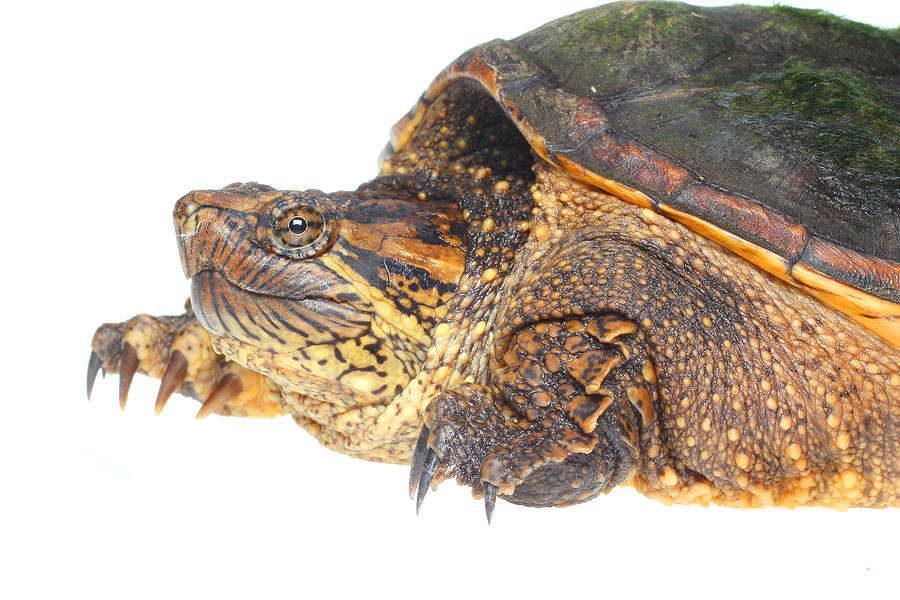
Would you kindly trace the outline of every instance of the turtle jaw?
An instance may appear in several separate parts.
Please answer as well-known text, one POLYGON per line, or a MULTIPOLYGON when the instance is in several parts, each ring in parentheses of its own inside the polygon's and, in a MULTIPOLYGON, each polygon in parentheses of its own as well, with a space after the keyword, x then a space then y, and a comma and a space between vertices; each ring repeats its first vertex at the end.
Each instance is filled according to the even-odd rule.
POLYGON ((215 336, 232 338, 249 345, 278 354, 294 352, 309 345, 331 343, 342 340, 358 338, 368 332, 371 326, 371 315, 344 303, 325 298, 304 297, 300 299, 256 293, 235 285, 224 274, 211 270, 204 270, 191 277, 191 300, 194 312, 202 326, 215 336))

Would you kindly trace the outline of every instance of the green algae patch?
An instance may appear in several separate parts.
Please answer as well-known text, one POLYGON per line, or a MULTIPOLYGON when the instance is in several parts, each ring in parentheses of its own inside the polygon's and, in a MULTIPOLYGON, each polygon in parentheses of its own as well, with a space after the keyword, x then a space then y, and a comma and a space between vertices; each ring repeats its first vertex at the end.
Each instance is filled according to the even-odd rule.
POLYGON ((805 145, 816 157, 827 160, 837 167, 853 170, 860 179, 886 178, 900 185, 900 116, 884 98, 882 89, 869 79, 852 70, 843 68, 815 68, 808 63, 792 62, 775 71, 761 74, 717 94, 713 99, 716 104, 730 111, 750 129, 776 137, 787 143, 805 145))
POLYGON ((601 33, 609 50, 620 51, 629 48, 655 48, 661 38, 675 38, 692 42, 705 52, 706 46, 702 33, 713 23, 708 17, 695 11, 690 6, 669 2, 648 1, 634 4, 621 10, 586 19, 581 24, 582 28, 589 31, 601 33))
POLYGON ((810 31, 810 26, 817 26, 829 31, 834 35, 853 35, 867 38, 872 41, 881 41, 900 46, 900 28, 886 29, 845 19, 818 9, 806 9, 776 4, 769 9, 773 15, 780 18, 783 27, 793 33, 802 33, 810 31))
POLYGON ((647 2, 609 4, 572 15, 517 38, 513 43, 570 90, 583 95, 613 96, 630 90, 646 88, 672 78, 683 77, 696 71, 712 57, 725 52, 731 45, 731 39, 725 28, 702 9, 676 3, 651 1, 647 2), (572 56, 580 56, 579 60, 572 60, 572 56))

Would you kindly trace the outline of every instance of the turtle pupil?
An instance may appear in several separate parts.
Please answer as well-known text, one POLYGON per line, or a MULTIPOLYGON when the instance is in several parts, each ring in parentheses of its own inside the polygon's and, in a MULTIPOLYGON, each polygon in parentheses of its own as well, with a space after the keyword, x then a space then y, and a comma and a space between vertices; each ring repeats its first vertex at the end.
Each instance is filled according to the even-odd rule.
POLYGON ((291 233, 298 235, 302 234, 306 231, 308 227, 308 223, 304 218, 300 217, 293 217, 290 221, 288 227, 291 233))

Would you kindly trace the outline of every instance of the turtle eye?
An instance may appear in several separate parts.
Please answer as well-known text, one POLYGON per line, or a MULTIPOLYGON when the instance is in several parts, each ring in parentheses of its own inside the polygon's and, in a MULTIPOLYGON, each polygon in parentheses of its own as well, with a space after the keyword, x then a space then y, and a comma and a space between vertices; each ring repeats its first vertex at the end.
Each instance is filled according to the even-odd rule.
POLYGON ((324 228, 324 221, 322 215, 312 207, 306 206, 299 206, 288 211, 279 217, 275 223, 274 240, 279 244, 291 249, 298 249, 312 245, 322 236, 324 228))
POLYGON ((327 196, 317 190, 309 190, 304 192, 282 192, 268 203, 260 213, 255 236, 258 243, 270 251, 290 259, 306 259, 315 257, 328 248, 334 239, 334 229, 340 221, 340 213, 327 196))

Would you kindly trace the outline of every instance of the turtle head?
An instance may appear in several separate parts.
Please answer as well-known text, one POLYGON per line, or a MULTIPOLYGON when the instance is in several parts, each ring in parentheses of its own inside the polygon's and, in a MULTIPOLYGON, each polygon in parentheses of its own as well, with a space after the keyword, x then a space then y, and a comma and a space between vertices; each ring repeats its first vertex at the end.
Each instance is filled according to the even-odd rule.
POLYGON ((208 330, 217 349, 231 359, 270 377, 285 389, 321 400, 357 404, 383 401, 396 395, 420 369, 440 307, 454 294, 464 263, 462 218, 454 202, 422 201, 409 192, 362 191, 327 194, 317 191, 280 191, 258 184, 234 184, 222 190, 192 192, 178 201, 173 214, 184 273, 191 279, 192 308, 201 324, 208 330))

